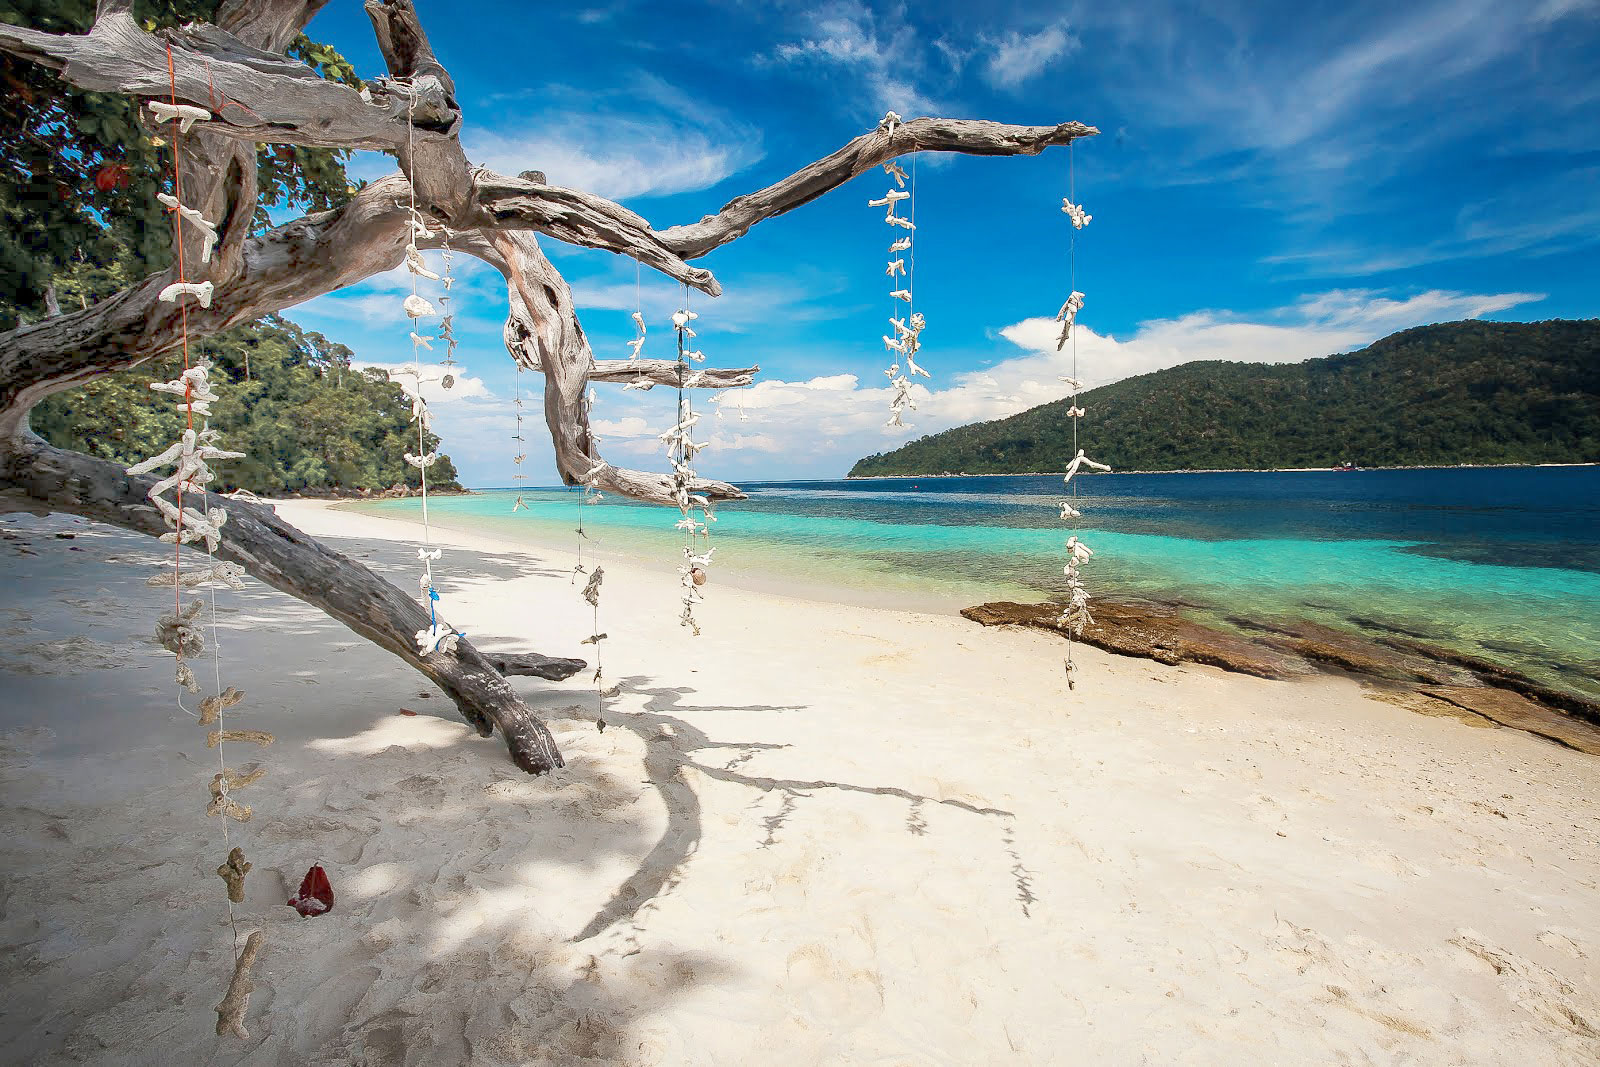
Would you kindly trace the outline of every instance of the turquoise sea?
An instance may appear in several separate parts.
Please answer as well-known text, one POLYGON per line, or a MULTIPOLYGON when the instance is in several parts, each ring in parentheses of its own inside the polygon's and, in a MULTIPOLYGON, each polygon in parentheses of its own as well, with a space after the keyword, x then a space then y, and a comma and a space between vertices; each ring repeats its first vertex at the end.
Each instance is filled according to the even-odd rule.
MULTIPOLYGON (((1600 699, 1600 466, 1322 472, 1111 474, 1082 479, 1080 533, 1097 553, 1084 574, 1095 595, 1178 604, 1201 621, 1305 619, 1353 630, 1405 632, 1510 665, 1549 684, 1600 699)), ((1072 529, 1059 520, 1060 477, 1023 476, 744 483, 751 499, 722 506, 713 527, 714 583, 940 612, 994 599, 1042 599, 1063 594, 1063 543, 1072 529)), ((581 496, 573 489, 521 490, 529 508, 512 513, 513 489, 430 499, 435 524, 575 553, 581 496)), ((610 497, 581 510, 593 551, 671 569, 677 562, 676 513, 610 497)), ((357 510, 416 517, 418 500, 362 501, 357 510)))

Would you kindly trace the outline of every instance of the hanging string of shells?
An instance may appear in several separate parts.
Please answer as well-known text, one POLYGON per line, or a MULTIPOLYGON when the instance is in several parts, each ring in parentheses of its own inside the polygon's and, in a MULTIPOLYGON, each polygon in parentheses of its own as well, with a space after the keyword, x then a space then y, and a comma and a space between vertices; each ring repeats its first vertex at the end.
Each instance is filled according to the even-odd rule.
MULTIPOLYGON (((924 316, 914 310, 913 287, 915 261, 912 234, 915 230, 915 186, 897 160, 890 160, 881 166, 896 184, 883 197, 867 201, 870 208, 886 208, 884 222, 892 228, 907 231, 890 243, 885 271, 890 287, 890 323, 895 335, 882 337, 885 347, 892 355, 891 365, 885 372, 893 389, 887 426, 901 427, 903 412, 917 409, 911 395, 912 375, 930 377, 929 372, 916 363, 915 358, 921 347, 920 336, 925 326, 924 316), (908 201, 909 218, 897 215, 900 201, 908 201)), ((893 111, 888 111, 878 127, 887 137, 904 121, 893 111)))
MULTIPOLYGON (((523 413, 524 403, 520 383, 521 365, 516 369, 519 376, 513 403, 515 419, 515 426, 512 438, 514 448, 512 481, 519 483, 527 480, 523 465, 526 459, 523 425, 524 417, 523 413)), ((518 492, 512 507, 512 513, 529 508, 517 485, 518 492)))
MULTIPOLYGON (((578 503, 578 524, 574 531, 577 535, 576 560, 569 584, 575 584, 578 577, 589 573, 585 564, 585 549, 591 538, 586 527, 585 517, 587 508, 603 499, 603 495, 598 489, 594 481, 595 477, 603 467, 602 463, 587 473, 581 481, 578 503)), ((596 398, 592 384, 587 390, 581 400, 586 421, 590 423, 590 441, 597 445, 601 438, 593 431, 591 418, 596 398)))
POLYGON ((174 654, 179 708, 208 728, 207 745, 218 752, 218 771, 210 778, 207 815, 219 818, 226 857, 216 873, 225 882, 234 964, 227 994, 217 1005, 216 1033, 249 1038, 243 1020, 250 989, 249 973, 264 940, 260 930, 250 933, 242 951, 234 905, 244 902, 244 879, 252 867, 242 848, 231 843, 230 822, 247 823, 254 813, 233 795, 263 777, 265 769, 253 763, 236 769, 227 765, 226 746, 231 742, 271 745, 274 736, 264 731, 229 729, 226 712, 243 701, 245 693, 231 686, 223 688, 216 606, 216 588, 244 589, 242 567, 216 559, 228 515, 225 507, 209 506, 207 485, 217 477, 209 465, 246 455, 221 448, 220 432, 210 426, 211 405, 219 400, 210 380, 211 363, 191 358, 187 326, 190 306, 210 308, 214 283, 190 278, 186 241, 198 235, 201 268, 210 263, 219 233, 203 212, 184 203, 181 157, 182 140, 195 124, 211 120, 210 110, 176 103, 175 77, 170 101, 146 101, 156 125, 176 124, 170 136, 173 161, 173 191, 156 197, 172 216, 178 280, 162 289, 159 300, 177 307, 181 324, 183 371, 173 380, 149 382, 152 391, 178 397, 186 425, 178 440, 160 453, 126 469, 131 476, 171 470, 146 492, 169 530, 159 539, 174 546, 172 566, 146 579, 151 587, 173 587, 174 611, 159 617, 155 633, 161 645, 174 654), (207 604, 215 685, 193 713, 183 704, 184 691, 198 694, 202 689, 191 663, 206 651, 205 623, 199 619, 207 604), (186 567, 185 546, 202 546, 207 554, 204 566, 186 567), (184 590, 205 591, 209 596, 184 603, 184 590), (185 504, 186 493, 199 504, 185 504))
MULTIPOLYGON (((462 634, 440 619, 437 608, 440 596, 434 581, 433 564, 442 558, 442 549, 433 546, 431 535, 428 470, 439 458, 438 452, 428 450, 426 438, 433 421, 424 393, 424 385, 437 381, 446 389, 454 386, 455 351, 457 344, 453 329, 453 313, 449 307, 453 282, 448 230, 440 226, 444 276, 429 269, 416 242, 436 235, 429 218, 416 208, 413 174, 407 177, 413 182, 408 204, 409 237, 404 260, 410 274, 412 293, 402 301, 402 309, 411 321, 410 338, 413 359, 409 368, 391 373, 390 378, 409 378, 412 383, 412 422, 417 426, 418 454, 405 453, 405 461, 419 470, 423 541, 416 553, 425 570, 420 579, 421 596, 429 610, 430 626, 416 632, 415 639, 422 654, 453 653, 462 634), (423 370, 422 351, 432 351, 434 341, 444 340, 447 346, 441 370, 423 370), (432 303, 418 292, 420 279, 440 282, 442 291, 438 298, 442 311, 436 311, 432 303), (421 320, 430 318, 440 314, 436 335, 424 336, 417 331, 421 320)), ((414 138, 415 94, 408 103, 408 140, 414 138)))
POLYGON ((697 335, 690 324, 700 316, 689 308, 688 289, 686 285, 683 290, 683 307, 672 314, 677 346, 677 422, 661 435, 672 470, 672 494, 682 516, 674 527, 683 532, 682 562, 679 568, 682 609, 679 618, 680 624, 697 636, 702 632, 694 615, 694 603, 704 598, 699 589, 706 583, 712 555, 709 524, 715 521, 713 506, 706 496, 692 492, 695 480, 694 459, 707 443, 693 441, 693 429, 700 417, 693 409, 687 384, 691 381, 689 362, 704 362, 704 353, 688 345, 697 335))
MULTIPOLYGON (((574 584, 578 576, 588 574, 580 595, 591 607, 592 619, 591 634, 579 643, 594 646, 595 669, 591 680, 596 692, 596 726, 601 731, 605 730, 604 701, 620 693, 620 685, 607 689, 604 684, 601 644, 609 636, 600 629, 599 606, 604 573, 603 567, 596 563, 591 573, 585 569, 584 560, 585 545, 591 539, 585 527, 585 513, 587 508, 603 499, 603 495, 595 485, 594 478, 604 466, 597 466, 586 475, 580 487, 577 557, 572 579, 574 584)), ((591 385, 583 399, 586 418, 592 413, 596 393, 591 385)), ((644 329, 640 315, 636 312, 634 316, 642 337, 644 329)), ((591 441, 598 442, 599 438, 591 429, 591 441)))
POLYGON ((1089 458, 1079 444, 1079 420, 1086 414, 1078 399, 1083 383, 1079 377, 1076 326, 1076 316, 1084 305, 1084 294, 1076 290, 1076 254, 1077 234, 1091 222, 1092 216, 1076 202, 1074 148, 1069 145, 1069 196, 1063 199, 1062 211, 1068 215, 1072 228, 1069 237, 1069 269, 1071 292, 1055 318, 1063 325, 1057 344, 1058 352, 1070 344, 1072 374, 1059 379, 1069 385, 1071 402, 1067 413, 1072 421, 1072 458, 1065 473, 1064 485, 1070 489, 1070 499, 1060 501, 1061 520, 1072 522, 1072 533, 1065 544, 1068 556, 1063 572, 1067 578, 1068 598, 1058 622, 1067 631, 1068 641, 1065 669, 1069 690, 1075 688, 1077 668, 1073 658, 1073 640, 1094 622, 1087 604, 1091 598, 1083 584, 1081 568, 1095 553, 1079 536, 1079 475, 1086 470, 1111 471, 1109 466, 1089 458))

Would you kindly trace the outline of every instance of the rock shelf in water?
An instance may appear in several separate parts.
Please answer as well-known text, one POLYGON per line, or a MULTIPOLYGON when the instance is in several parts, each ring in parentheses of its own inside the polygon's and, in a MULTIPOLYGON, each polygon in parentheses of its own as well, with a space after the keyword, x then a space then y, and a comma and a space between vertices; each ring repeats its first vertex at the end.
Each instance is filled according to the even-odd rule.
MULTIPOLYGON (((1408 694, 1401 706, 1436 706, 1481 717, 1492 723, 1530 733, 1580 751, 1600 755, 1600 702, 1552 688, 1511 669, 1480 658, 1422 642, 1387 636, 1372 638, 1305 621, 1281 622, 1229 618, 1247 633, 1233 633, 1185 618, 1170 606, 1097 601, 1094 623, 1077 638, 1103 650, 1169 664, 1195 663, 1280 681, 1319 670, 1354 674, 1387 691, 1408 694)), ((962 616, 986 626, 1022 625, 1066 635, 1055 604, 999 601, 962 609, 962 616)))

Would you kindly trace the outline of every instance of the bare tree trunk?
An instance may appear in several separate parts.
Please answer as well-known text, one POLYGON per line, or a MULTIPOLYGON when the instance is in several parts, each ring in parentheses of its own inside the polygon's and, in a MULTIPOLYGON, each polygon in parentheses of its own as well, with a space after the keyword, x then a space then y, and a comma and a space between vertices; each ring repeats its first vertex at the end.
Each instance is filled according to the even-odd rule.
MULTIPOLYGON (((465 719, 485 737, 498 725, 514 762, 527 772, 541 775, 564 765, 548 729, 518 697, 493 664, 466 640, 460 641, 455 654, 420 655, 413 635, 430 625, 428 614, 416 601, 360 563, 326 547, 277 517, 270 509, 208 494, 195 508, 226 507, 229 516, 217 557, 242 565, 252 576, 321 610, 420 671, 450 696, 465 719)), ((51 446, 30 433, 0 451, 0 510, 70 513, 155 537, 167 531, 164 522, 145 497, 154 477, 131 477, 115 464, 51 446)), ((565 678, 584 668, 584 661, 537 658, 542 677, 565 678)))

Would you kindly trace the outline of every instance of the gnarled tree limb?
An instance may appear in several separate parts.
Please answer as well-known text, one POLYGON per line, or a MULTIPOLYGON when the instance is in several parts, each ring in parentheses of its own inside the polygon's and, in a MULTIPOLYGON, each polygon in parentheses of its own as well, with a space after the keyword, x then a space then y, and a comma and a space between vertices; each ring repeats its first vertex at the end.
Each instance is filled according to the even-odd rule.
MULTIPOLYGON (((356 561, 326 547, 278 518, 269 508, 206 493, 204 500, 184 501, 199 510, 223 506, 229 514, 217 557, 240 564, 253 576, 320 609, 421 672, 441 688, 483 737, 498 726, 517 766, 531 773, 544 773, 564 765, 549 730, 518 697, 491 662, 464 638, 454 654, 420 655, 413 635, 430 626, 429 613, 409 596, 356 561)), ((129 476, 117 465, 51 446, 29 433, 0 452, 0 510, 61 511, 155 537, 167 532, 164 521, 145 497, 155 478, 129 476)), ((543 677, 565 678, 585 667, 582 660, 543 660, 543 677)))
POLYGON ((567 243, 620 253, 711 295, 720 295, 722 289, 710 271, 690 266, 652 230, 647 220, 618 204, 593 194, 501 175, 481 169, 475 174, 472 223, 482 231, 522 228, 538 230, 567 243))
POLYGON ((752 226, 810 202, 857 176, 898 156, 919 151, 950 152, 973 155, 1036 155, 1048 147, 1066 145, 1078 138, 1099 133, 1096 128, 1075 122, 1053 126, 1016 126, 984 120, 921 118, 902 123, 890 133, 880 129, 859 136, 834 153, 757 192, 734 198, 719 212, 691 225, 675 226, 656 235, 662 243, 686 259, 695 259, 747 233, 752 226))
MULTIPOLYGON (((399 176, 368 184, 345 208, 306 216, 243 243, 235 276, 219 282, 210 309, 191 307, 187 315, 190 340, 275 312, 390 269, 402 262, 408 219, 401 206, 407 185, 399 176)), ((104 373, 131 367, 182 344, 182 318, 177 306, 157 301, 158 292, 176 276, 167 271, 78 312, 50 318, 0 334, 0 441, 17 432, 27 411, 45 397, 104 373)))
MULTIPOLYGON (((551 433, 558 471, 566 485, 585 484, 648 502, 675 505, 671 480, 665 475, 614 467, 602 459, 592 436, 584 398, 595 360, 575 313, 569 285, 541 251, 533 235, 523 231, 484 234, 463 249, 495 267, 506 277, 510 309, 503 336, 508 350, 519 366, 541 371, 545 377, 544 402, 546 421, 551 433)), ((697 481, 690 489, 714 502, 745 497, 736 487, 717 480, 697 481)))
POLYGON ((684 365, 674 360, 640 358, 635 360, 594 360, 589 373, 589 381, 629 385, 646 390, 658 384, 672 387, 718 389, 746 387, 753 384, 759 365, 746 368, 697 368, 691 364, 683 371, 684 365))
POLYGON ((258 142, 394 151, 405 141, 407 100, 391 96, 368 103, 351 87, 322 79, 303 64, 246 43, 218 26, 199 26, 147 34, 128 12, 102 9, 90 33, 58 35, 0 23, 0 49, 54 69, 78 88, 170 101, 175 93, 178 102, 214 111, 217 120, 208 124, 211 132, 258 142), (167 44, 172 46, 172 72, 167 65, 167 44))

